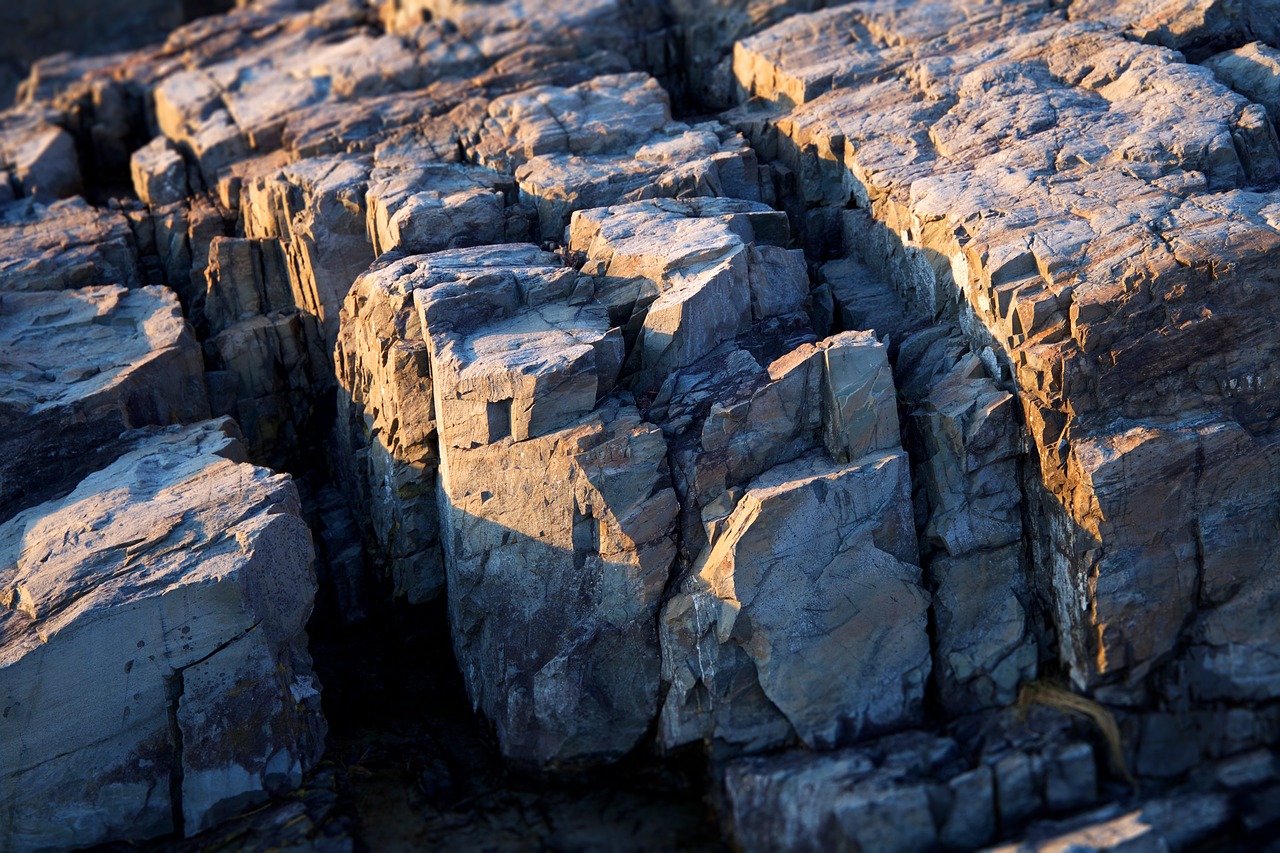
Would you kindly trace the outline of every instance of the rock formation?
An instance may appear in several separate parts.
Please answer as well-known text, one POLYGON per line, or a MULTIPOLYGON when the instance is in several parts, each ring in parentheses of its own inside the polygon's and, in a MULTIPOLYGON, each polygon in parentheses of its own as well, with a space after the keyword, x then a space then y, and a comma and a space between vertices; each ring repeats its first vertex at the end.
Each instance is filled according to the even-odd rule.
POLYGON ((82 480, 68 496, 25 510, 0 526, 3 561, 0 643, 0 785, 6 805, 0 835, 12 849, 49 849, 205 829, 278 791, 295 787, 318 757, 325 730, 303 631, 315 590, 310 533, 301 518, 297 494, 289 478, 246 463, 233 423, 222 421, 131 435, 131 447, 114 462, 82 480))
POLYGON ((1187 848, 1218 832, 1255 842, 1280 823, 1274 746, 1280 738, 1275 528, 1280 498, 1277 308, 1280 36, 1272 3, 938 0, 578 0, 258 0, 175 29, 163 43, 112 56, 41 58, 0 125, 0 551, 1 849, 27 850, 198 833, 300 785, 321 758, 325 730, 304 625, 320 599, 326 632, 436 618, 468 701, 504 762, 548 777, 701 761, 725 834, 743 849, 1187 848))

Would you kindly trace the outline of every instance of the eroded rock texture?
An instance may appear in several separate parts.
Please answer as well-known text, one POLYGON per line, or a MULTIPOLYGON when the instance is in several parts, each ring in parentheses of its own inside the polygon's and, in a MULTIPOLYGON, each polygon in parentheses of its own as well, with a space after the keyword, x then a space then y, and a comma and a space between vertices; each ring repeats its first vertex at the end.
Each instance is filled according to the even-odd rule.
POLYGON ((1274 252, 1280 241, 1276 9, 1266 3, 823 0, 501 0, 269 0, 184 26, 154 47, 114 56, 44 58, 0 121, 0 404, 6 429, 0 471, 1 602, 0 688, 11 692, 2 849, 192 833, 301 781, 323 734, 302 628, 318 582, 341 625, 441 599, 465 691, 505 760, 553 772, 701 755, 726 832, 744 849, 1186 848, 1222 831, 1257 837, 1279 822, 1273 745, 1280 737, 1276 549, 1280 459, 1274 252), (307 516, 323 557, 314 580, 307 516), (1142 796, 1117 802, 1134 773, 1142 796))
POLYGON ((1077 684, 1136 699, 1144 694, 1144 678, 1185 643, 1174 678, 1195 695, 1256 696, 1267 667, 1251 660, 1250 641, 1220 627, 1267 598, 1268 559, 1252 544, 1266 524, 1258 513, 1275 502, 1270 287, 1266 282, 1276 233, 1269 219, 1269 199, 1252 188, 1275 180, 1277 147, 1264 111, 1167 50, 1130 41, 1104 25, 1072 22, 1038 4, 946 5, 947 15, 889 3, 854 5, 790 21, 739 45, 734 67, 743 88, 779 105, 777 114, 740 114, 758 142, 795 164, 808 205, 849 199, 873 216, 854 242, 894 247, 903 276, 895 282, 909 301, 935 315, 954 314, 973 339, 992 347, 997 370, 1010 372, 1035 450, 1029 493, 1037 580, 1060 632, 1059 653, 1077 684), (1232 593, 1210 593, 1224 564, 1248 565, 1232 593))
POLYGON ((319 755, 325 730, 303 631, 315 590, 310 533, 300 517, 297 493, 289 478, 247 464, 233 423, 223 421, 134 435, 132 448, 109 466, 84 479, 64 498, 25 510, 1 525, 0 693, 5 711, 0 721, 0 785, 6 803, 0 833, 12 849, 49 849, 205 829, 276 792, 295 787, 319 755))

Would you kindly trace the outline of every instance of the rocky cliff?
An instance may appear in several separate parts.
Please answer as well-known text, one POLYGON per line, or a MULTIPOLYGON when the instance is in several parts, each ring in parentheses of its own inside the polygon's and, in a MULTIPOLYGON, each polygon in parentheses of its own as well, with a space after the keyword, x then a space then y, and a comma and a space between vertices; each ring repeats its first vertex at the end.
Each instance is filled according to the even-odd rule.
MULTIPOLYGON (((725 842, 744 849, 1175 849, 1266 840, 1280 821, 1280 563, 1280 337, 1280 188, 1280 7, 1265 2, 562 0, 264 0, 175 29, 162 44, 102 59, 42 59, 0 122, 0 554, 0 851, 148 841, 346 848, 390 838, 361 789, 397 800, 396 785, 342 751, 362 739, 315 676, 307 632, 326 638, 313 664, 351 696, 381 695, 379 665, 334 652, 377 625, 384 656, 440 685, 455 679, 503 778, 610 787, 628 776, 686 779, 681 796, 708 804, 725 842)), ((499 829, 481 830, 458 754, 397 732, 415 768, 417 841, 502 847, 499 829)), ((435 685, 395 712, 434 727, 450 705, 435 685)), ((599 838, 649 847, 676 843, 604 821, 599 838)))

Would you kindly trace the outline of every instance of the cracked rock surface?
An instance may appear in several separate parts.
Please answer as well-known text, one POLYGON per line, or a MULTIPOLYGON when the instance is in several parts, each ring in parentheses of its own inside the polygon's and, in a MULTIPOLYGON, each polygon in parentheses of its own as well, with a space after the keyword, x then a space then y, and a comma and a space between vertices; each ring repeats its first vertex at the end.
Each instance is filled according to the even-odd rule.
POLYGON ((299 516, 298 496, 289 478, 247 464, 232 422, 216 421, 136 435, 134 446, 111 465, 83 479, 67 497, 23 511, 0 526, 4 610, 0 614, 0 693, 5 711, 1 719, 0 780, 7 806, 0 827, 7 844, 19 849, 45 849, 207 828, 273 792, 294 787, 317 758, 325 734, 304 633, 315 589, 310 532, 299 516))
POLYGON ((745 849, 1178 849, 1269 840, 1280 825, 1280 584, 1274 543, 1280 494, 1276 249, 1280 248, 1279 6, 1230 0, 858 0, 247 0, 124 54, 39 58, 0 128, 0 801, 0 851, 151 842, 159 849, 417 849, 424 846, 652 849, 725 843, 745 849))

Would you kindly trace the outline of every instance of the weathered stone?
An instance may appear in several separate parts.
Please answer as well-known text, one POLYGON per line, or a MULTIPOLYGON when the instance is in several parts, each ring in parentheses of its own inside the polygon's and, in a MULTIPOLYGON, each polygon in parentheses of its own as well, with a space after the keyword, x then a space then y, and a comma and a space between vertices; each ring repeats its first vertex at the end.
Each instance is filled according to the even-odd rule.
POLYGON ((161 136, 134 152, 131 161, 131 170, 134 188, 139 198, 148 205, 161 206, 177 203, 186 199, 189 191, 186 165, 179 152, 167 138, 161 136))
POLYGON ((375 168, 370 176, 367 196, 369 236, 377 256, 394 249, 409 254, 427 253, 470 246, 519 241, 528 237, 528 224, 524 217, 508 214, 508 199, 514 201, 515 183, 487 170, 452 164, 428 164, 410 167, 375 168))
POLYGON ((743 851, 792 850, 800 851, 853 850, 909 851, 933 848, 939 841, 931 801, 931 776, 947 771, 954 764, 955 742, 912 732, 855 750, 846 750, 826 755, 792 752, 770 757, 740 759, 727 765, 724 774, 727 819, 734 839, 743 851))
POLYGON ((739 135, 713 121, 691 126, 671 120, 668 98, 654 79, 643 74, 606 75, 572 87, 541 87, 494 99, 474 153, 480 164, 514 173, 522 195, 538 212, 542 237, 554 239, 561 235, 573 211, 656 197, 726 196, 747 199, 760 199, 755 156, 739 135))
POLYGON ((1031 833, 1026 841, 993 848, 993 853, 1049 853, 1053 851, 1078 851, 1092 853, 1167 853, 1170 848, 1158 830, 1145 820, 1141 811, 1122 813, 1116 807, 1110 807, 1074 822, 1075 827, 1057 833, 1053 827, 1041 828, 1031 833))
POLYGON ((215 334, 240 321, 266 314, 274 310, 294 307, 286 273, 284 260, 276 242, 235 238, 217 235, 210 242, 208 261, 203 272, 207 283, 203 303, 203 317, 210 332, 215 334))
POLYGON ((785 241, 786 229, 777 220, 779 214, 758 203, 727 199, 687 200, 660 199, 576 213, 569 231, 569 249, 586 255, 584 271, 601 276, 595 294, 634 343, 627 366, 628 382, 638 389, 654 389, 674 370, 692 365, 720 345, 747 331, 755 322, 804 310, 809 285, 800 254, 769 245, 755 245, 757 224, 764 238, 785 241))
POLYGON ((1275 340, 1264 329, 1273 323, 1270 253, 1280 242, 1266 192, 1278 170, 1273 132, 1255 107, 1173 52, 1125 39, 1108 24, 1076 23, 1038 2, 976 6, 958 1, 937 5, 857 4, 795 17, 738 45, 734 69, 743 90, 774 102, 773 112, 742 109, 736 119, 763 151, 775 153, 797 179, 796 203, 814 207, 854 203, 870 212, 874 233, 868 237, 912 305, 959 322, 980 354, 990 346, 993 371, 1012 377, 1035 451, 1028 479, 1036 562, 1059 634, 1059 653, 1078 684, 1140 699, 1139 681, 1177 649, 1184 626, 1198 628, 1191 683, 1242 696, 1260 689, 1269 670, 1255 651, 1271 643, 1230 633, 1267 598, 1265 560, 1235 577, 1250 591, 1225 593, 1200 620, 1191 580, 1226 555, 1256 553, 1260 507, 1274 502, 1273 444, 1275 340))
POLYGON ((23 196, 33 197, 45 204, 80 193, 83 185, 75 143, 71 135, 37 112, 7 112, 0 116, 0 171, 8 171, 23 196))
POLYGON ((975 849, 990 842, 996 836, 997 822, 995 803, 994 779, 991 769, 985 765, 960 774, 948 780, 947 787, 951 802, 950 813, 945 822, 939 829, 939 841, 944 847, 952 849, 975 849))
POLYGON ((435 411, 427 347, 413 300, 415 289, 431 286, 435 271, 459 267, 477 272, 488 266, 517 270, 557 268, 559 259, 532 246, 478 248, 434 255, 430 260, 414 257, 377 265, 357 280, 344 306, 335 360, 340 393, 338 425, 344 489, 370 520, 376 553, 385 561, 396 592, 416 602, 430 599, 443 590, 444 576, 440 561, 434 475, 438 459, 435 411))
POLYGON ((0 719, 0 783, 8 806, 0 820, 0 835, 19 849, 42 849, 199 831, 270 795, 296 786, 320 753, 325 729, 303 633, 315 590, 311 541, 290 479, 244 463, 233 425, 226 421, 151 433, 107 468, 84 479, 68 497, 26 510, 0 527, 0 597, 0 694, 7 712, 0 719))
POLYGON ((662 43, 653 42, 649 35, 660 35, 661 15, 659 8, 617 0, 501 0, 479 3, 468 0, 378 0, 379 15, 390 30, 417 35, 425 22, 444 21, 456 32, 461 40, 489 59, 512 54, 532 45, 570 46, 582 52, 605 49, 627 53, 633 64, 640 66, 662 61, 662 43))
POLYGON ((1280 5, 1273 0, 1252 0, 1244 4, 1227 0, 1198 0, 1188 3, 1165 0, 1071 0, 1068 7, 1072 19, 1096 19, 1121 28, 1129 35, 1143 41, 1201 55, 1219 45, 1242 43, 1256 38, 1273 45, 1280 44, 1280 25, 1277 21, 1280 5))
POLYGON ((472 702, 494 724, 502 753, 517 761, 562 764, 621 757, 638 743, 657 710, 660 671, 656 625, 658 606, 675 553, 674 530, 677 502, 666 480, 665 445, 659 430, 641 421, 635 408, 609 403, 577 425, 524 441, 505 440, 468 449, 442 444, 439 486, 442 534, 449 589, 448 602, 455 649, 472 702))
MULTIPOLYGON (((544 435, 580 421, 614 387, 623 358, 623 341, 619 330, 610 328, 607 310, 583 291, 578 271, 557 265, 510 268, 500 265, 502 258, 489 256, 481 267, 432 265, 433 276, 429 286, 414 291, 422 331, 428 346, 441 447, 466 449, 510 439, 518 442, 544 435)), ((516 246, 511 253, 522 261, 534 247, 516 246)))
POLYGON ((77 478, 101 465, 121 432, 138 427, 199 420, 209 415, 199 351, 181 315, 176 298, 166 288, 148 287, 131 290, 107 286, 64 291, 0 294, 0 338, 6 342, 0 355, 0 390, 0 518, 73 486, 77 478))
POLYGON ((782 465, 753 481, 663 614, 664 678, 671 683, 661 717, 661 740, 668 747, 707 737, 756 748, 798 737, 810 746, 827 746, 919 720, 930 663, 926 630, 928 595, 920 589, 905 454, 879 451, 844 465, 817 456, 782 465), (745 689, 752 676, 759 688, 745 689))
POLYGON ((246 182, 240 194, 241 215, 246 237, 279 240, 284 253, 296 307, 318 319, 331 348, 337 337, 340 307, 357 277, 375 258, 366 229, 366 189, 372 161, 367 157, 320 157, 293 163, 246 182))
POLYGON ((26 199, 0 207, 0 235, 5 247, 4 257, 0 261, 0 291, 23 291, 54 290, 101 285, 135 286, 142 283, 142 274, 136 254, 133 235, 125 218, 118 213, 92 208, 79 197, 46 204, 26 199))
POLYGON ((331 374, 318 368, 327 362, 322 335, 312 316, 287 308, 248 317, 221 330, 205 342, 211 409, 215 415, 233 414, 244 432, 245 442, 253 458, 279 466, 312 452, 302 441, 317 425, 316 408, 323 410, 322 395, 333 387, 331 374))

